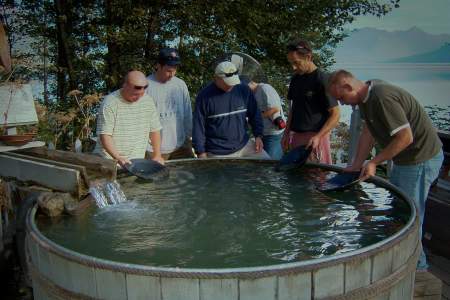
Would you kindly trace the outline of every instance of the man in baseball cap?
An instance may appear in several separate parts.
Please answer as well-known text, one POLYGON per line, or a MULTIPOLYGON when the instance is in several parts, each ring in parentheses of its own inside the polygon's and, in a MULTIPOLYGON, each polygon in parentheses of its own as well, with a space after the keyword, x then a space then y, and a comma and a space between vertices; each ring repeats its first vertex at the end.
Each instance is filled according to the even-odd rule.
MULTIPOLYGON (((188 158, 193 158, 194 156, 190 139, 192 132, 192 115, 191 100, 186 83, 180 78, 176 76, 178 67, 181 63, 181 59, 177 50, 173 48, 162 48, 157 58, 156 69, 154 73, 147 77, 149 84, 146 92, 153 98, 160 117, 160 122, 162 126, 161 135, 161 149, 162 155, 165 160, 188 158)), ((149 144, 147 148, 147 157, 153 157, 153 145, 149 144)))
POLYGON ((233 63, 228 61, 225 61, 218 64, 215 69, 215 76, 223 81, 226 85, 231 87, 240 83, 240 81, 237 68, 236 67, 233 63))
POLYGON ((241 84, 236 66, 231 61, 222 61, 215 67, 214 76, 214 80, 199 92, 196 101, 193 122, 193 146, 199 158, 216 157, 253 157, 263 159, 268 159, 270 158, 263 148, 262 136, 263 132, 263 124, 261 114, 258 108, 254 95, 247 85, 241 84), (249 137, 247 128, 250 124, 254 138, 249 137))

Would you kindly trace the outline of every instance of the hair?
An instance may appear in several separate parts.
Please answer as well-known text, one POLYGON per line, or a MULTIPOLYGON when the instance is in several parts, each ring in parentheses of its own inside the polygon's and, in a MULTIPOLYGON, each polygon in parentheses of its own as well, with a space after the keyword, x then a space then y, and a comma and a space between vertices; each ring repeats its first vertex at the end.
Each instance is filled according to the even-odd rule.
POLYGON ((355 78, 353 74, 350 72, 343 69, 339 69, 331 73, 328 79, 327 86, 327 90, 329 90, 329 88, 337 84, 341 79, 346 78, 355 78))
POLYGON ((288 52, 292 52, 294 51, 302 55, 311 54, 312 54, 312 49, 310 45, 306 40, 300 39, 296 39, 291 41, 287 44, 287 48, 288 52))

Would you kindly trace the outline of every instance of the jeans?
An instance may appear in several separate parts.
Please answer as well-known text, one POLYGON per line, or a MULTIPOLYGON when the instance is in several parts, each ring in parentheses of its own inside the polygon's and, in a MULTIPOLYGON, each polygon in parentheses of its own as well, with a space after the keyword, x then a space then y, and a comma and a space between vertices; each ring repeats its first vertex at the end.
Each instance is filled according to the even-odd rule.
MULTIPOLYGON (((419 228, 420 238, 422 237, 422 228, 425 211, 425 205, 430 187, 434 180, 438 177, 443 161, 443 153, 441 149, 440 152, 432 158, 424 162, 413 165, 396 165, 394 164, 391 175, 390 182, 400 188, 409 198, 415 202, 418 211, 420 223, 420 230, 419 228)), ((420 270, 427 269, 428 265, 426 260, 426 256, 422 248, 422 250, 417 267, 420 270)))
POLYGON ((271 158, 277 160, 281 159, 283 152, 281 145, 281 141, 283 134, 284 133, 279 133, 281 134, 269 135, 263 135, 262 139, 264 146, 264 150, 268 153, 271 158))

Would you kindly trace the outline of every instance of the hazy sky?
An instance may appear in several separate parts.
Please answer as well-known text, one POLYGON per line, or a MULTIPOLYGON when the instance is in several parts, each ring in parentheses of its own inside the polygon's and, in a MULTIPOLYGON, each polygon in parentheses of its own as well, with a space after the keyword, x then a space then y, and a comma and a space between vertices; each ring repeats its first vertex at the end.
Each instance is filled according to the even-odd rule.
POLYGON ((381 18, 370 16, 359 17, 351 26, 351 28, 371 27, 390 31, 397 30, 405 30, 410 28, 416 26, 429 33, 438 34, 443 33, 450 34, 450 0, 400 0, 400 7, 395 9, 387 15, 381 18))

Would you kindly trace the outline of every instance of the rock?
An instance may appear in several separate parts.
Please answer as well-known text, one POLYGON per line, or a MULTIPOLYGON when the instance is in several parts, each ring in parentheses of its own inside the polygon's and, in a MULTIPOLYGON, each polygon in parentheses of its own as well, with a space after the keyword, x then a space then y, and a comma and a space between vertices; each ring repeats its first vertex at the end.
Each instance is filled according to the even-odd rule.
POLYGON ((67 194, 62 193, 58 193, 42 192, 38 197, 37 201, 40 208, 42 212, 48 216, 53 217, 61 215, 61 214, 64 210, 64 195, 69 195, 67 194))

